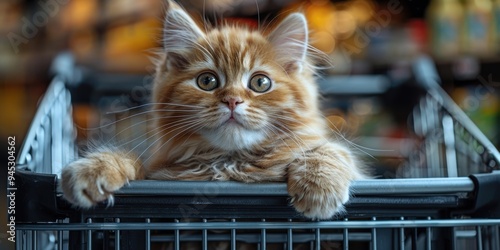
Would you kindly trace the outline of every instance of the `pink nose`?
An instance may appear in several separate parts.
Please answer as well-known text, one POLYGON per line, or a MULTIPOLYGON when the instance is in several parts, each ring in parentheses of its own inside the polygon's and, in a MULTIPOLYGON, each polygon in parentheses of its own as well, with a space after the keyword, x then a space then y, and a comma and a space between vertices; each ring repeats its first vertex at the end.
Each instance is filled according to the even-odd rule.
POLYGON ((222 102, 228 105, 229 108, 232 112, 236 107, 237 105, 243 103, 243 100, 240 98, 228 97, 224 97, 226 98, 223 98, 222 102))

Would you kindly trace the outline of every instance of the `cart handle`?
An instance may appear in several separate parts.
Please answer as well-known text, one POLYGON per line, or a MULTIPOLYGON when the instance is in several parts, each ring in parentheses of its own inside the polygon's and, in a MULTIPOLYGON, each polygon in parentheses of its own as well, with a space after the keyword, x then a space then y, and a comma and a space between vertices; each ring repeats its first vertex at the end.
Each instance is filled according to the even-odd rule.
POLYGON ((439 85, 440 79, 433 61, 427 56, 419 57, 414 64, 414 72, 417 82, 421 84, 436 101, 452 116, 481 144, 486 148, 485 152, 488 152, 493 159, 483 159, 488 166, 493 169, 495 167, 499 166, 500 162, 500 153, 496 148, 474 123, 439 85))

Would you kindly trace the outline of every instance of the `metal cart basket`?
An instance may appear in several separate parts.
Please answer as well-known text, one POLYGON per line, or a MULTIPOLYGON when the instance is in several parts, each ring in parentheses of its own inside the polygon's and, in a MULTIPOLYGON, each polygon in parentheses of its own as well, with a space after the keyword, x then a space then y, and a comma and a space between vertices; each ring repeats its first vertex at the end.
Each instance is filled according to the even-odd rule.
MULTIPOLYGON (((308 221, 290 207, 285 183, 248 184, 229 182, 134 181, 116 193, 114 207, 108 207, 104 204, 89 210, 74 209, 63 198, 57 184, 61 167, 77 157, 74 128, 71 117, 72 104, 70 91, 76 72, 67 70, 56 75, 41 103, 19 155, 16 182, 19 204, 16 219, 17 249, 487 249, 500 250, 500 199, 497 193, 500 189, 500 153, 438 85, 439 80, 431 60, 422 57, 413 64, 413 81, 424 89, 424 93, 408 116, 415 137, 419 138, 403 163, 410 176, 427 178, 372 179, 355 182, 352 187, 354 196, 347 205, 347 213, 330 220, 322 221, 308 221), (419 175, 411 175, 412 171, 417 171, 419 175)), ((365 78, 352 77, 346 80, 352 87, 365 78)), ((324 82, 320 85, 325 95, 331 94, 324 82)))

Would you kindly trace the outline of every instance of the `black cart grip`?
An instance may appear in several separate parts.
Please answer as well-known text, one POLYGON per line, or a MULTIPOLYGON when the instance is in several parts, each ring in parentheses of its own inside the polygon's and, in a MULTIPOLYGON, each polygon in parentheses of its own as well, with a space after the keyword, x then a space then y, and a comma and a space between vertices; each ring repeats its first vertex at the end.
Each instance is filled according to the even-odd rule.
POLYGON ((478 174, 470 175, 469 177, 473 182, 475 186, 475 194, 474 213, 476 217, 489 218, 500 218, 500 172, 496 173, 495 172, 488 174, 478 174))
POLYGON ((56 197, 57 183, 57 176, 53 174, 43 174, 20 170, 15 172, 16 186, 16 198, 18 198, 20 206, 16 207, 16 221, 23 223, 36 222, 54 222, 58 219, 64 218, 65 216, 59 213, 57 207, 56 197))

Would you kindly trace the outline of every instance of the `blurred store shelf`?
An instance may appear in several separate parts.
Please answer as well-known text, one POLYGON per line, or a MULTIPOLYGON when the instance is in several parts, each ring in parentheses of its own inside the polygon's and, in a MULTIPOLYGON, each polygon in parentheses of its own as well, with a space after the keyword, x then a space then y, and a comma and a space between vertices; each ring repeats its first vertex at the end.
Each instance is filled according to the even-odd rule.
MULTIPOLYGON (((241 1, 179 0, 189 11, 208 18, 211 23, 216 24, 215 18, 223 18, 229 22, 241 22, 266 27, 270 22, 283 17, 289 12, 300 10, 306 14, 311 30, 311 42, 329 57, 331 63, 325 65, 324 79, 328 79, 329 75, 344 76, 356 75, 361 83, 365 74, 387 74, 392 84, 408 81, 410 61, 422 54, 430 54, 436 59, 443 86, 478 124, 484 123, 483 128, 493 141, 499 142, 499 109, 490 107, 499 103, 500 76, 497 70, 500 66, 500 0, 436 0, 414 1, 360 0, 331 1, 327 0, 249 0, 241 1), (491 31, 483 38, 478 36, 472 42, 470 22, 478 13, 485 17, 476 26, 491 31), (455 10, 470 18, 456 19, 451 10, 455 10), (446 20, 451 21, 449 26, 439 24, 446 20), (445 38, 435 34, 452 34, 445 38)), ((48 0, 44 1, 11 0, 0 2, 0 108, 6 119, 0 120, 1 134, 12 134, 23 135, 39 99, 50 79, 50 64, 53 58, 62 51, 69 51, 74 55, 77 64, 104 74, 129 75, 150 75, 155 70, 149 59, 151 49, 160 47, 162 13, 164 9, 164 0, 146 0, 142 1, 124 0, 78 0, 66 1, 48 0)), ((327 80, 319 82, 327 89, 347 94, 361 88, 354 86, 330 85, 327 80)), ((385 79, 378 79, 362 90, 383 92, 388 86, 385 79)), ((411 92, 401 92, 411 96, 411 92)))

